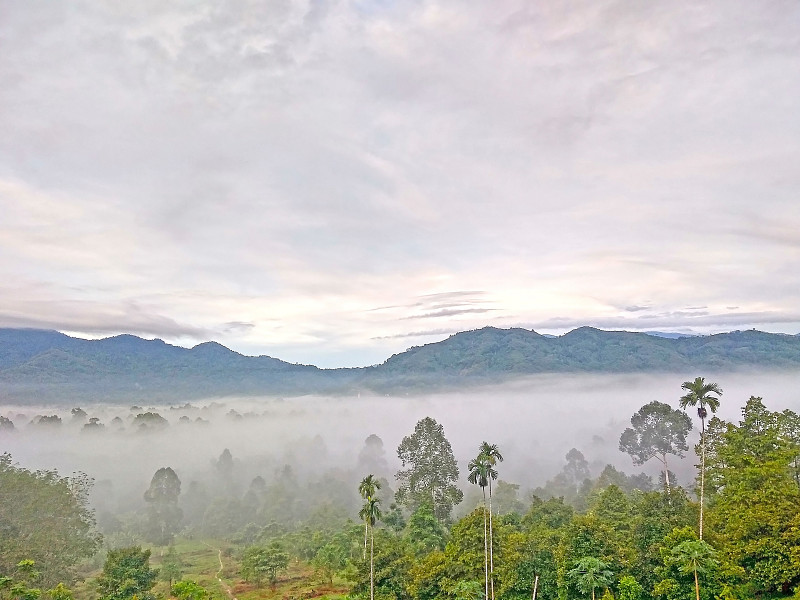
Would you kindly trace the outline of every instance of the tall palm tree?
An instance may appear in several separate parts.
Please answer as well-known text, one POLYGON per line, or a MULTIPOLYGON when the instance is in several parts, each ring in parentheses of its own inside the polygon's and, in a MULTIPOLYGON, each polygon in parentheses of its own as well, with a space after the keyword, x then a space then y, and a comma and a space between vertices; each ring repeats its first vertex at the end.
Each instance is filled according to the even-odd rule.
POLYGON ((688 392, 680 398, 680 406, 684 409, 688 406, 697 406, 697 412, 701 422, 701 473, 699 529, 699 539, 703 539, 704 482, 705 470, 705 420, 708 413, 706 406, 714 413, 720 405, 719 397, 722 395, 722 391, 716 383, 705 383, 704 377, 698 377, 691 381, 686 381, 680 387, 688 392))
POLYGON ((493 468, 497 463, 504 460, 502 455, 499 450, 497 445, 484 441, 480 446, 479 455, 485 457, 490 466, 490 470, 488 479, 489 489, 489 553, 491 598, 494 600, 493 571, 493 534, 492 511, 492 480, 497 479, 498 475, 497 471, 493 468))
POLYGON ((381 518, 382 514, 379 506, 380 500, 374 497, 369 497, 366 501, 359 513, 359 517, 363 519, 369 528, 370 534, 370 599, 374 600, 374 527, 377 521, 381 518))
MULTIPOLYGON (((381 489, 381 484, 379 480, 377 480, 373 474, 368 474, 360 483, 358 489, 359 493, 364 500, 368 500, 376 495, 376 492, 381 489)), ((366 554, 368 534, 368 527, 365 521, 365 527, 364 550, 363 557, 366 558, 366 554)))
POLYGON ((468 469, 469 473, 468 478, 469 483, 480 485, 483 495, 484 538, 485 566, 485 598, 488 600, 489 596, 489 573, 488 550, 487 525, 486 502, 486 488, 490 477, 489 472, 491 468, 487 458, 480 454, 468 464, 468 469))

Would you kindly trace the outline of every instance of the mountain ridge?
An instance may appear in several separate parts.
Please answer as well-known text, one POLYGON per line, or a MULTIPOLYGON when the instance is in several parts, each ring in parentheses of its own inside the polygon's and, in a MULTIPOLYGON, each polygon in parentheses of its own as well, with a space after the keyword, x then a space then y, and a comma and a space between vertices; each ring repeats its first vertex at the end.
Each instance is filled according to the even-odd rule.
POLYGON ((53 330, 21 329, 0 329, 0 403, 32 400, 95 401, 138 399, 160 401, 231 395, 262 395, 345 394, 363 391, 381 393, 412 393, 503 381, 516 377, 544 373, 602 373, 720 371, 748 368, 771 369, 800 369, 800 337, 749 330, 702 336, 665 337, 633 332, 600 330, 586 325, 554 338, 527 329, 486 327, 454 334, 444 340, 410 348, 370 367, 322 369, 315 366, 290 363, 270 356, 246 356, 212 340, 187 348, 171 345, 160 339, 149 340, 128 334, 93 340, 72 337, 53 330))

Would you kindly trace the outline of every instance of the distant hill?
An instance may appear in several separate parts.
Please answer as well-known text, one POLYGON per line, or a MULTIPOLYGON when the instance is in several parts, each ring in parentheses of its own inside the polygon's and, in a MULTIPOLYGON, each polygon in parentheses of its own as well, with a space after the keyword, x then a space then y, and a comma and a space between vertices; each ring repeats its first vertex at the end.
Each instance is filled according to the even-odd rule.
POLYGON ((605 331, 583 326, 559 337, 543 336, 531 330, 486 328, 458 333, 440 342, 410 348, 373 367, 350 369, 321 369, 311 365, 292 364, 267 356, 245 356, 212 341, 188 349, 126 334, 94 341, 74 338, 55 331, 20 329, 0 329, 0 403, 23 402, 173 401, 204 397, 234 395, 297 395, 315 393, 335 394, 369 390, 383 393, 432 390, 501 381, 520 376, 539 373, 593 372, 598 373, 721 371, 745 368, 800 369, 800 336, 773 334, 751 330, 704 336, 670 338, 640 333, 605 331))

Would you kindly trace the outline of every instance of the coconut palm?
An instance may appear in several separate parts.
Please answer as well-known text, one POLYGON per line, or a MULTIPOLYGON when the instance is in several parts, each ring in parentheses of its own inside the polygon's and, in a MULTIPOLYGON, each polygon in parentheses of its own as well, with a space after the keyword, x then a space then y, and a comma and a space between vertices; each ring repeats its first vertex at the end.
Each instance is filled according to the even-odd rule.
POLYGON ((693 572, 696 592, 696 600, 700 600, 698 573, 702 573, 717 563, 714 557, 715 552, 711 546, 702 540, 687 540, 672 548, 668 561, 671 564, 675 565, 681 573, 688 574, 693 572))
MULTIPOLYGON (((376 495, 376 492, 381 489, 381 484, 379 480, 377 480, 373 474, 368 474, 360 483, 358 489, 359 493, 364 500, 368 500, 376 495)), ((368 527, 365 521, 365 532, 363 557, 366 558, 366 554, 368 534, 368 527)))
POLYGON ((374 527, 377 521, 381 518, 382 514, 379 506, 380 500, 374 497, 368 497, 358 516, 363 519, 369 528, 370 536, 370 599, 374 600, 374 527))
POLYGON ((491 466, 488 460, 484 455, 480 454, 468 464, 469 473, 468 478, 469 483, 480 485, 483 495, 484 538, 485 568, 485 598, 489 599, 489 573, 488 550, 487 525, 486 502, 486 490, 490 477, 491 466))
POLYGON ((497 462, 502 462, 504 459, 497 446, 484 441, 479 448, 480 455, 484 456, 490 465, 490 470, 488 479, 489 489, 489 566, 491 594, 492 600, 494 600, 493 571, 493 534, 492 511, 492 479, 496 480, 498 476, 497 471, 493 469, 497 462))
POLYGON ((705 462, 705 420, 708 414, 706 407, 715 413, 720 403, 719 398, 723 392, 716 383, 705 383, 704 377, 698 377, 693 381, 686 381, 680 387, 688 392, 680 398, 680 406, 684 409, 688 406, 697 406, 697 412, 701 422, 701 465, 700 474, 701 478, 700 493, 699 538, 703 540, 703 517, 705 462))

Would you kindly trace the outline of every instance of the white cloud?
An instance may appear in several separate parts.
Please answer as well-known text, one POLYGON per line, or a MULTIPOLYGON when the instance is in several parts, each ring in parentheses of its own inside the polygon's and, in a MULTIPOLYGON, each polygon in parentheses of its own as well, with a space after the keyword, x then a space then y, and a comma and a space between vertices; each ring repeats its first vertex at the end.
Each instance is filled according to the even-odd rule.
POLYGON ((794 311, 800 300, 800 215, 796 208, 800 123, 796 105, 800 76, 795 46, 800 8, 789 2, 624 3, 612 0, 563 4, 502 1, 474 7, 455 2, 237 2, 215 7, 193 3, 79 4, 61 2, 4 4, 0 24, 0 213, 1 321, 91 332, 119 330, 200 341, 205 334, 233 347, 326 365, 379 361, 417 335, 423 342, 482 325, 546 324, 563 318, 572 323, 640 327, 646 316, 663 327, 800 326, 794 311), (476 303, 415 307, 423 295, 483 289, 476 303), (708 305, 710 322, 680 314, 681 306, 708 305))

